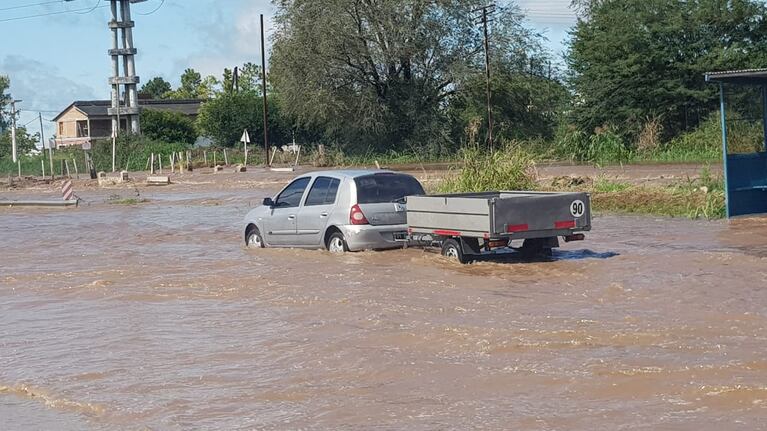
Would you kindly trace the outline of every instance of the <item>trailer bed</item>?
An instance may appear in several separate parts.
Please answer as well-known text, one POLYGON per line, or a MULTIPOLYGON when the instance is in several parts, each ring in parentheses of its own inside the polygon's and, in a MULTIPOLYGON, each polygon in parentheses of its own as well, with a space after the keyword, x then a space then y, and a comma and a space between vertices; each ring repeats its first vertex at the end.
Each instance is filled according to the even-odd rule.
POLYGON ((407 220, 410 233, 430 234, 438 236, 472 238, 518 238, 523 239, 565 236, 591 229, 590 199, 589 193, 569 192, 547 192, 501 191, 493 192, 415 196, 408 196, 407 201, 407 220))

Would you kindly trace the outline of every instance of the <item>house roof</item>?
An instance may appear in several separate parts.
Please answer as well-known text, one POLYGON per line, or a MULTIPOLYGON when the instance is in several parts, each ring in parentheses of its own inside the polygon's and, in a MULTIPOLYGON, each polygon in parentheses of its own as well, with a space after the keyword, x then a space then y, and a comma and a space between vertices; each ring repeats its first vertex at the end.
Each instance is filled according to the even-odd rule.
POLYGON ((709 72, 704 75, 707 82, 715 82, 741 84, 751 84, 756 85, 763 84, 767 84, 767 68, 762 68, 758 69, 750 69, 714 72, 709 72))
MULTIPOLYGON (((178 112, 187 115, 197 115, 200 107, 205 100, 203 99, 139 99, 139 106, 146 109, 170 112, 178 112)), ((85 100, 74 102, 68 106, 51 121, 58 121, 59 118, 73 107, 77 109, 89 117, 108 117, 108 110, 111 106, 111 100, 85 100)))

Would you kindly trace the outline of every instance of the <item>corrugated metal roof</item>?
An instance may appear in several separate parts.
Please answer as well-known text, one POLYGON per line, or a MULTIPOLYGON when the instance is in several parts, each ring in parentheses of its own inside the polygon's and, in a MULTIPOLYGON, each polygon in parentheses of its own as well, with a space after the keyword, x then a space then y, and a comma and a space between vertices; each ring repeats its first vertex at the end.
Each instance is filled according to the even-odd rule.
POLYGON ((759 68, 757 69, 749 69, 725 71, 711 72, 706 73, 705 76, 706 81, 733 82, 756 82, 767 81, 767 68, 759 68))
MULTIPOLYGON (((206 100, 202 99, 139 99, 139 106, 147 109, 170 112, 178 112, 187 115, 197 115, 201 104, 206 100)), ((54 118, 53 121, 59 120, 57 119, 72 107, 75 107, 89 117, 108 117, 108 109, 111 105, 111 100, 79 100, 71 104, 54 118)))

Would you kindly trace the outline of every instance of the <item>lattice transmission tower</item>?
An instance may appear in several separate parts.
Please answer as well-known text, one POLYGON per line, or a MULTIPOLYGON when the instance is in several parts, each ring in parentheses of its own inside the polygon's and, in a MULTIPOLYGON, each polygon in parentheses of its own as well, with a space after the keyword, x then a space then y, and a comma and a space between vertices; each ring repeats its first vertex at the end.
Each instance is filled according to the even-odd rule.
POLYGON ((143 2, 147 0, 110 0, 111 12, 112 17, 109 23, 109 27, 112 32, 112 49, 108 50, 112 61, 112 76, 109 80, 112 87, 111 96, 111 106, 108 111, 112 121, 112 132, 114 136, 120 133, 121 122, 125 121, 126 129, 138 135, 140 131, 138 96, 137 86, 141 80, 136 74, 135 61, 136 49, 133 42, 133 30, 135 23, 131 19, 131 4, 143 2), (121 87, 124 91, 124 100, 121 102, 121 87), (121 58, 122 60, 122 74, 120 68, 121 58))

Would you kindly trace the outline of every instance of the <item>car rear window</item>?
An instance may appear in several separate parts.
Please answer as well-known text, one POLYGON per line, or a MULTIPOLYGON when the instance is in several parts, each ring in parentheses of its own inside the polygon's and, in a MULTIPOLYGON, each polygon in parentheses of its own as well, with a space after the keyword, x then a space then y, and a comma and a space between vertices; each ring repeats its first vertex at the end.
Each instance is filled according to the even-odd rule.
POLYGON ((407 196, 416 195, 423 195, 424 191, 420 183, 414 178, 408 175, 396 174, 374 174, 355 178, 355 182, 357 187, 357 203, 362 204, 392 202, 399 200, 407 196))

